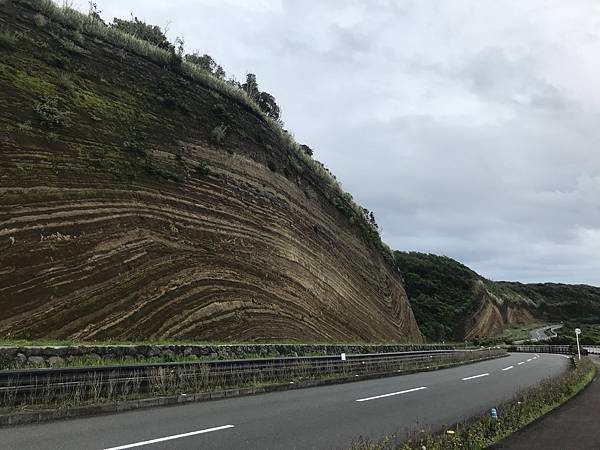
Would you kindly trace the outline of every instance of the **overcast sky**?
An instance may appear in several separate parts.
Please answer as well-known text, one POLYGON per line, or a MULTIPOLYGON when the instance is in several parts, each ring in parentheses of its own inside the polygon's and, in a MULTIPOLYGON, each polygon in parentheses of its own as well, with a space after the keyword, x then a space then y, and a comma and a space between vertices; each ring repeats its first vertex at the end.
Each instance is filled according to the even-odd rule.
MULTIPOLYGON (((168 29, 169 38, 184 35, 187 53, 196 50, 211 55, 240 81, 248 71, 257 74, 260 88, 273 94, 282 108, 285 124, 301 143, 307 143, 362 205, 374 211, 383 231, 383 239, 394 248, 444 254, 462 262, 489 278, 525 281, 557 281, 600 285, 600 3, 596 0, 430 0, 375 1, 371 0, 173 0, 97 0, 104 18, 135 16, 168 29)), ((79 0, 79 7, 86 9, 87 3, 79 0)))

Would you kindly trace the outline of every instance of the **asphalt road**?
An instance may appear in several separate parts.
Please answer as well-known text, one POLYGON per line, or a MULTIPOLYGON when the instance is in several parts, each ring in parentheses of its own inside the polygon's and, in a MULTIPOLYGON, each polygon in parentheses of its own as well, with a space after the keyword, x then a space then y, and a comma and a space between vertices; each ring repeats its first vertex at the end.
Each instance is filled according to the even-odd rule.
POLYGON ((450 424, 482 412, 511 397, 519 389, 534 385, 544 378, 561 373, 569 367, 570 361, 561 355, 516 353, 504 358, 443 370, 388 378, 215 401, 133 411, 124 413, 0 429, 0 448, 5 449, 118 449, 133 448, 166 449, 238 449, 348 448, 353 440, 361 436, 376 439, 392 434, 405 437, 409 430, 450 424))
POLYGON ((564 325, 552 325, 530 331, 530 340, 535 341, 541 341, 548 340, 552 337, 556 337, 557 335, 555 332, 556 329, 560 329, 564 325))
MULTIPOLYGON (((527 450, 537 448, 547 450, 579 450, 600 449, 600 434, 598 430, 598 411, 600 411, 600 380, 596 376, 591 384, 577 396, 539 420, 513 434, 492 448, 496 450, 527 450)), ((600 360, 597 356, 592 359, 600 367, 600 360)))

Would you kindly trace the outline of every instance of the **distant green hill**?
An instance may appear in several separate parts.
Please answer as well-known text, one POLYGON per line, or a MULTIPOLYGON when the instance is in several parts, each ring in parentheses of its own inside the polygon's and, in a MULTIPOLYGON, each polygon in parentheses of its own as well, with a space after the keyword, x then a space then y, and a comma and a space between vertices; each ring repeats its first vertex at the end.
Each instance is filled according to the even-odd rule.
POLYGON ((396 262, 405 280, 405 286, 413 311, 422 332, 429 340, 436 341, 461 339, 464 331, 462 324, 465 318, 475 312, 474 299, 475 284, 482 277, 460 263, 448 257, 412 252, 402 252, 398 251, 394 253, 396 262))
POLYGON ((532 299, 538 307, 537 315, 547 321, 575 321, 588 324, 600 323, 600 288, 588 285, 575 285, 551 283, 524 284, 516 282, 499 282, 495 284, 532 299))
POLYGON ((600 324, 600 288, 586 285, 571 285, 550 283, 536 284, 525 284, 514 282, 496 282, 488 280, 452 258, 430 254, 396 251, 394 255, 396 264, 404 278, 405 286, 416 320, 427 339, 431 341, 454 340, 478 340, 494 337, 504 340, 527 338, 529 328, 534 328, 537 324, 566 322, 591 325, 600 324))

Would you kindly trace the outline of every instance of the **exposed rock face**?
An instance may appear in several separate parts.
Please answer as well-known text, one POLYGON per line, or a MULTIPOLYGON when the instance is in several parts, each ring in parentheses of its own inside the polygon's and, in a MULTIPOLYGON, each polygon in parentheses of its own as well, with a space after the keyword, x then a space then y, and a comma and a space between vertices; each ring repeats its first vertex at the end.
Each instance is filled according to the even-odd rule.
POLYGON ((507 326, 526 324, 536 322, 537 304, 533 299, 514 290, 504 284, 488 280, 457 261, 447 257, 415 252, 405 252, 395 251, 396 262, 403 274, 414 313, 425 336, 432 341, 475 339, 493 336, 500 333, 507 326))
POLYGON ((294 339, 310 340, 420 341, 421 337, 399 275, 374 244, 331 203, 335 194, 302 159, 284 146, 279 135, 244 104, 144 58, 51 21, 41 28, 33 24, 34 9, 27 2, 15 1, 0 9, 0 18, 9 30, 24 34, 0 62, 0 288, 0 338, 144 339, 179 338, 218 340, 294 339), (62 125, 47 125, 53 107, 64 115, 62 125), (213 130, 223 124, 226 137, 216 139, 213 130), (77 37, 77 53, 64 42, 77 37))
POLYGON ((526 306, 532 307, 534 305, 518 304, 508 304, 506 300, 499 297, 490 292, 482 281, 478 281, 475 290, 475 300, 477 307, 476 311, 466 320, 465 331, 465 339, 470 340, 477 338, 492 336, 501 333, 504 328, 509 325, 528 324, 537 321, 526 306))

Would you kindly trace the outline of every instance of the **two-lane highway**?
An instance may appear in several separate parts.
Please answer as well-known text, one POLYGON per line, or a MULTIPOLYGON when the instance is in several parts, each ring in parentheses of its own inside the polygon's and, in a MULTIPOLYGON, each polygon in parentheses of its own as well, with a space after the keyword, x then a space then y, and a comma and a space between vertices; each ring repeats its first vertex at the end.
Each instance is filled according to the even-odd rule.
POLYGON ((404 437, 410 430, 451 424, 486 410, 511 397, 520 389, 535 385, 545 378, 559 374, 569 368, 570 360, 562 355, 514 353, 507 357, 444 370, 387 378, 200 403, 133 411, 114 415, 85 418, 20 427, 0 429, 0 442, 3 449, 117 449, 136 448, 161 449, 205 449, 348 448, 353 440, 361 436, 373 439, 392 434, 404 437))
POLYGON ((530 331, 530 340, 535 342, 539 342, 548 340, 553 337, 557 336, 555 330, 559 329, 563 327, 563 325, 550 325, 530 331))

